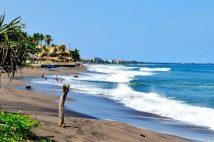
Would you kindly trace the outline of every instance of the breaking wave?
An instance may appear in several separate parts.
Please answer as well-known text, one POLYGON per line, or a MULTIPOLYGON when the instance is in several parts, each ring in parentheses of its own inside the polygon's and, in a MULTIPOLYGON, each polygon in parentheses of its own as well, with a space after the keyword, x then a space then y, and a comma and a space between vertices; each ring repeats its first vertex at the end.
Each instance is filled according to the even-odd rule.
POLYGON ((169 71, 172 69, 170 68, 150 68, 145 67, 138 69, 141 71, 157 72, 160 72, 169 71))

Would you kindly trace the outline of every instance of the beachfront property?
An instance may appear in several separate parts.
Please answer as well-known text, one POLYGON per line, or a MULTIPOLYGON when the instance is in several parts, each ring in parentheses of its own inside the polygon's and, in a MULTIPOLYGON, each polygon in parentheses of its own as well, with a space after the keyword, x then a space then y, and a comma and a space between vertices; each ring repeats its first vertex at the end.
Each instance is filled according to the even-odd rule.
POLYGON ((41 64, 48 63, 69 63, 73 62, 73 60, 71 56, 71 51, 66 48, 65 45, 56 45, 52 46, 49 46, 44 48, 40 46, 36 47, 38 48, 42 51, 38 54, 37 55, 39 58, 39 60, 41 64))
POLYGON ((72 50, 67 49, 65 46, 66 45, 59 45, 45 46, 37 45, 36 48, 39 49, 39 52, 35 54, 32 54, 30 53, 27 61, 25 61, 35 67, 43 67, 66 66, 74 66, 75 64, 75 62, 73 58, 72 57, 72 50))

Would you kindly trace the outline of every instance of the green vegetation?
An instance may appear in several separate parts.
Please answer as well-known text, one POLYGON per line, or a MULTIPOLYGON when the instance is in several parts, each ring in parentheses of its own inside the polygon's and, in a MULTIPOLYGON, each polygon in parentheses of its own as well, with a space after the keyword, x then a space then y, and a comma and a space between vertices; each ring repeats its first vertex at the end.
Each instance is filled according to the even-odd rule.
POLYGON ((33 38, 29 36, 26 32, 22 31, 25 26, 25 25, 21 23, 21 18, 19 17, 15 18, 15 19, 8 23, 4 24, 5 15, 1 15, 0 18, 0 71, 4 70, 4 71, 8 73, 12 73, 10 77, 13 77, 17 68, 23 67, 24 64, 26 60, 29 55, 29 53, 34 54, 38 53, 40 51, 39 50, 34 43, 33 38))
POLYGON ((46 45, 50 46, 50 44, 53 40, 51 36, 50 35, 46 35, 45 37, 45 41, 46 45))
POLYGON ((71 56, 75 62, 82 60, 80 58, 80 54, 79 50, 75 48, 74 50, 70 52, 71 56))
POLYGON ((44 141, 48 141, 44 139, 39 139, 39 138, 35 136, 35 134, 30 131, 31 128, 39 125, 39 121, 31 118, 29 116, 25 115, 8 113, 4 112, 0 112, 0 141, 11 142, 19 141, 23 140, 27 140, 44 141))

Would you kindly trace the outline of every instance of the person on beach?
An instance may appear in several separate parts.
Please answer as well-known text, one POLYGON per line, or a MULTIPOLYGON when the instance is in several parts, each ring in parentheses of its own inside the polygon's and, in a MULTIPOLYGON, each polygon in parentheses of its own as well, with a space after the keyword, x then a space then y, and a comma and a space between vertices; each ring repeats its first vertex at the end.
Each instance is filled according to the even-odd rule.
POLYGON ((44 72, 42 75, 43 80, 45 77, 44 72))
POLYGON ((59 80, 61 82, 66 79, 63 79, 65 78, 60 77, 59 80))

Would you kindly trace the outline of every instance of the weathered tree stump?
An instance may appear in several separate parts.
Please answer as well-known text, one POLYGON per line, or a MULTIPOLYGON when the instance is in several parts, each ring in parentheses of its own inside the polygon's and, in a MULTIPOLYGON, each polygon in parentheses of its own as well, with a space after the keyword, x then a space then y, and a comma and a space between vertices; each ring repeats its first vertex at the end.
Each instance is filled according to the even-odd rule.
MULTIPOLYGON (((1 89, 1 72, 0 72, 0 89, 1 89)), ((1 71, 1 70, 0 70, 1 71)))
POLYGON ((65 128, 64 127, 64 105, 67 95, 67 94, 69 91, 70 85, 66 84, 64 84, 63 87, 63 92, 60 98, 59 105, 59 127, 65 128))

